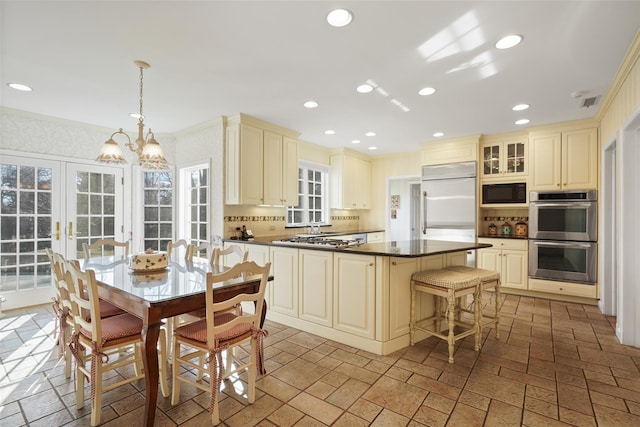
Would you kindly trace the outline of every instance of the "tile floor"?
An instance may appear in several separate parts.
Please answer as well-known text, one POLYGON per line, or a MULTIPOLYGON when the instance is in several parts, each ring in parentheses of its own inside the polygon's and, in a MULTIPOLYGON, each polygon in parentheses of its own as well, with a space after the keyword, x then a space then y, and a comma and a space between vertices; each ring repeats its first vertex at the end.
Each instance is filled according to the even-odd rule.
MULTIPOLYGON (((447 363, 446 343, 433 337, 388 356, 378 356, 271 322, 265 324, 271 335, 266 340, 267 375, 258 381, 257 399, 253 405, 243 404, 241 380, 226 383, 220 407, 223 425, 234 426, 423 426, 518 426, 548 426, 563 425, 586 426, 640 426, 640 349, 619 345, 612 327, 616 319, 605 317, 593 306, 506 295, 502 307, 501 339, 496 341, 494 330, 486 330, 480 353, 473 352, 472 337, 458 342, 454 364, 447 363)), ((64 377, 53 338, 54 323, 49 305, 5 313, 0 323, 0 426, 89 426, 88 404, 80 411, 75 409, 73 383, 64 377)), ((159 398, 156 420, 157 426, 210 426, 207 394, 183 384, 180 404, 171 407, 169 398, 159 398)), ((139 426, 142 420, 144 384, 133 383, 107 393, 103 401, 102 424, 108 426, 139 426)))

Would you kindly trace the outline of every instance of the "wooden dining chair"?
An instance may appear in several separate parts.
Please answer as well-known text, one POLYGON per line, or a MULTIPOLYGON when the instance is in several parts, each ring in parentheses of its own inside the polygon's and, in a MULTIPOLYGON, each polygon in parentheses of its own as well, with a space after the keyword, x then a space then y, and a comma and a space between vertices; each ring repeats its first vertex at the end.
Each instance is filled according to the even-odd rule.
POLYGON ((257 373, 264 374, 262 338, 268 333, 259 327, 265 291, 271 264, 267 263, 262 268, 250 260, 237 264, 227 271, 217 274, 207 273, 206 294, 206 318, 177 328, 174 332, 173 351, 173 372, 172 405, 177 405, 180 395, 180 383, 185 382, 205 391, 209 391, 211 395, 209 409, 213 425, 220 424, 218 394, 222 380, 246 370, 248 374, 247 399, 250 404, 255 401, 255 386, 257 373), (221 302, 214 302, 215 284, 233 280, 246 275, 260 275, 259 292, 251 294, 241 294, 221 302), (249 357, 244 359, 234 358, 232 364, 223 365, 221 353, 248 343, 250 344, 249 357), (255 313, 237 315, 227 311, 243 301, 256 303, 255 313), (209 384, 205 384, 194 379, 192 372, 182 372, 186 375, 181 375, 181 365, 204 371, 210 376, 209 384), (185 346, 185 352, 181 353, 181 346, 185 346))
POLYGON ((214 250, 210 261, 212 265, 216 266, 231 266, 239 262, 247 261, 248 257, 248 251, 244 250, 238 245, 230 245, 223 249, 217 248, 214 250), (234 259, 231 258, 232 255, 234 259))
POLYGON ((64 256, 55 252, 50 248, 46 248, 46 252, 49 259, 56 292, 56 297, 54 297, 52 306, 56 320, 56 326, 55 326, 58 349, 58 357, 64 357, 65 363, 65 377, 70 379, 72 362, 71 353, 68 347, 74 323, 72 310, 71 299, 68 286, 65 280, 66 270, 64 256))
POLYGON ((212 243, 206 242, 201 242, 199 245, 190 244, 187 251, 188 253, 186 259, 189 261, 193 260, 193 256, 208 258, 210 261, 213 255, 214 247, 212 243), (204 256, 202 256, 202 252, 204 252, 204 256))
POLYGON ((168 242, 166 250, 167 254, 167 258, 170 259, 174 249, 184 247, 184 252, 185 260, 188 257, 189 245, 185 239, 180 239, 174 242, 168 242))
POLYGON ((101 256, 105 254, 108 254, 104 248, 106 246, 112 246, 114 249, 114 253, 116 247, 123 247, 125 256, 129 255, 129 241, 121 242, 117 241, 113 239, 99 239, 90 244, 83 243, 83 249, 85 258, 90 258, 95 250, 96 251, 95 255, 101 256))
MULTIPOLYGON (((72 304, 73 318, 76 327, 71 337, 69 347, 76 360, 76 408, 81 409, 84 405, 84 386, 85 376, 89 379, 91 394, 91 426, 100 424, 101 415, 102 394, 120 386, 144 378, 142 356, 140 348, 142 341, 142 320, 128 313, 101 319, 97 285, 94 271, 90 269, 85 271, 80 270, 79 265, 76 261, 66 261, 66 281, 68 285, 72 304), (133 364, 135 375, 128 378, 122 378, 120 368, 133 364), (103 378, 106 371, 119 370, 116 374, 103 378), (90 361, 90 368, 86 365, 90 361)), ((160 348, 159 352, 160 386, 163 396, 169 396, 166 372, 166 338, 161 328, 159 340, 160 348)))

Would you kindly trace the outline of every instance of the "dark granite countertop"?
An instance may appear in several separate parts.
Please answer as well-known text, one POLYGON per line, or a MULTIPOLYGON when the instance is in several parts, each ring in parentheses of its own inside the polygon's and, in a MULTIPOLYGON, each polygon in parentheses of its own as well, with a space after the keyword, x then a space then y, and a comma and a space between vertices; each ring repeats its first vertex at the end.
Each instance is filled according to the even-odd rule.
MULTIPOLYGON (((467 242, 456 242, 432 240, 406 240, 402 241, 388 241, 384 242, 363 244, 364 245, 341 248, 322 246, 308 246, 296 244, 278 244, 273 246, 296 248, 310 250, 316 250, 379 256, 410 257, 418 257, 486 248, 493 245, 467 242)), ((237 242, 250 244, 267 245, 272 245, 272 241, 287 237, 291 235, 281 236, 257 237, 253 240, 241 241, 225 239, 224 242, 237 242)))
POLYGON ((480 238, 487 238, 508 239, 528 240, 528 236, 524 236, 506 235, 501 234, 493 235, 482 234, 477 236, 480 238))

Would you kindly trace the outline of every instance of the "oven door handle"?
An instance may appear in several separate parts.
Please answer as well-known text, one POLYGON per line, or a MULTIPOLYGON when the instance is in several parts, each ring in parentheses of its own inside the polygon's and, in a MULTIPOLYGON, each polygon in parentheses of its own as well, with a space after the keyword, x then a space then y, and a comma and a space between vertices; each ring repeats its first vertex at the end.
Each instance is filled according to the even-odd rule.
POLYGON ((574 208, 589 208, 593 206, 593 204, 591 203, 537 203, 536 201, 535 206, 539 208, 542 207, 553 207, 574 208))
POLYGON ((561 242, 537 241, 533 241, 534 245, 541 246, 559 246, 563 247, 584 248, 590 248, 592 245, 588 243, 568 242, 561 242))

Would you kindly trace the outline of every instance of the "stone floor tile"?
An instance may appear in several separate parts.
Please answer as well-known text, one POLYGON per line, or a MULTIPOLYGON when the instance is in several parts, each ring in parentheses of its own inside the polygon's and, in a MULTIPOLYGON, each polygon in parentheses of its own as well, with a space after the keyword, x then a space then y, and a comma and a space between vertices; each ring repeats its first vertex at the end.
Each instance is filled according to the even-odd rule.
POLYGON ((542 415, 535 412, 524 410, 523 415, 522 426, 533 427, 564 427, 572 425, 561 421, 546 417, 542 415))
POLYGON ((427 406, 446 414, 450 414, 453 409, 456 405, 456 401, 439 395, 435 393, 429 393, 425 399, 423 405, 427 406))
POLYGON ((383 409, 382 407, 371 402, 367 400, 360 398, 347 410, 351 413, 369 422, 373 421, 383 409))
POLYGON ((370 425, 369 422, 350 413, 346 412, 331 426, 334 427, 365 427, 370 425))
POLYGON ((377 373, 371 371, 348 363, 343 363, 333 370, 338 373, 341 373, 347 376, 369 384, 373 384, 379 379, 381 375, 377 373))
POLYGON ((410 418, 422 404, 428 392, 423 389, 410 384, 404 383, 388 377, 384 376, 377 381, 371 388, 364 393, 363 398, 392 411, 410 418))
POLYGON ((594 404, 593 406, 598 424, 604 426, 636 426, 640 425, 640 415, 637 415, 626 412, 616 410, 602 405, 594 404))
POLYGON ((592 416, 587 415, 582 413, 565 408, 559 407, 559 417, 560 421, 576 426, 581 427, 597 427, 596 419, 592 416))
POLYGON ((285 427, 292 426, 305 416, 304 413, 288 405, 284 405, 277 409, 270 415, 268 416, 267 420, 278 426, 285 427))
POLYGON ((528 411, 535 412, 550 418, 557 419, 559 418, 558 411, 558 407, 556 403, 551 403, 547 401, 537 399, 527 396, 525 399, 524 409, 528 411))
POLYGON ((518 407, 522 407, 524 403, 525 384, 521 382, 502 377, 484 373, 472 373, 465 389, 492 399, 496 399, 502 402, 518 407))
POLYGON ((407 382, 407 383, 423 389, 428 392, 433 392, 453 400, 457 400, 461 392, 461 389, 439 381, 419 375, 415 374, 407 382))
POLYGON ((355 401, 359 399, 362 394, 370 387, 369 384, 354 379, 350 379, 343 384, 329 396, 325 399, 325 401, 341 408, 345 410, 351 406, 355 401))
POLYGON ((519 425, 522 417, 522 408, 517 407, 495 400, 491 400, 487 415, 484 422, 484 426, 489 427, 507 427, 519 425))
MULTIPOLYGON (((189 419, 204 411, 202 407, 192 400, 190 400, 175 406, 164 413, 172 420, 172 421, 179 425, 179 424, 183 423, 189 419)), ((143 404, 144 407, 144 401, 143 404)))
POLYGON ((577 411, 589 415, 593 415, 593 408, 592 408, 588 390, 584 388, 577 387, 570 385, 558 383, 558 402, 559 406, 577 411))
POLYGON ((401 427, 406 426, 409 421, 409 418, 399 414, 387 409, 384 409, 375 420, 371 423, 371 427, 401 427))
POLYGON ((486 397, 470 391, 464 389, 460 395, 458 402, 463 403, 467 405, 484 411, 488 410, 491 400, 490 398, 486 397))
POLYGON ((301 393, 292 399, 289 403, 289 405, 322 422, 329 425, 338 419, 341 415, 343 411, 339 407, 332 405, 306 393, 301 393))
POLYGON ((309 386, 314 383, 329 372, 326 368, 320 367, 315 364, 299 359, 297 359, 270 374, 272 376, 293 386, 299 389, 305 389, 309 386))
POLYGON ((449 420, 448 425, 455 426, 464 426, 468 427, 479 426, 479 427, 483 426, 487 413, 484 411, 463 404, 456 405, 451 414, 449 420))
POLYGON ((330 394, 334 392, 337 388, 327 383, 322 381, 318 381, 303 391, 323 400, 327 398, 330 394))
POLYGON ((422 425, 436 427, 442 427, 446 425, 449 415, 436 411, 429 407, 425 406, 421 406, 418 410, 414 416, 412 420, 422 425))

